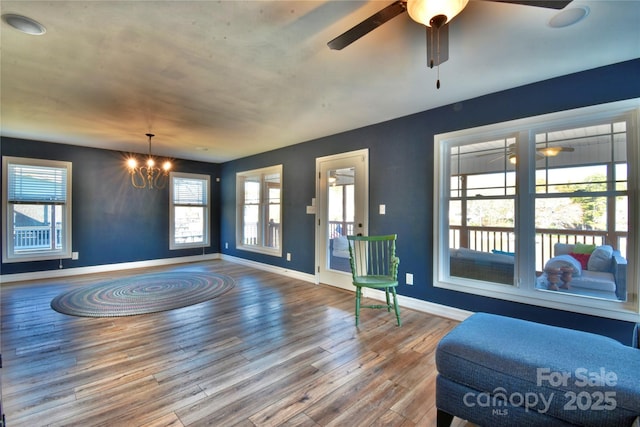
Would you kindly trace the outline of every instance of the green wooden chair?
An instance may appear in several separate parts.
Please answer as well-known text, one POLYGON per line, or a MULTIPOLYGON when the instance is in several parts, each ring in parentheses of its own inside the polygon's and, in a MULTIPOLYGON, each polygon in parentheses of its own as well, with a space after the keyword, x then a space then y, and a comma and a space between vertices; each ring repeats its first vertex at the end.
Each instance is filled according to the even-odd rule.
POLYGON ((398 326, 401 326, 400 311, 397 301, 396 288, 398 284, 397 278, 399 259, 395 254, 397 235, 386 235, 382 236, 346 236, 349 244, 350 263, 352 274, 353 284, 356 288, 356 299, 355 316, 356 326, 359 326, 360 308, 369 308, 380 309, 385 308, 390 312, 393 307, 395 313, 398 326), (368 288, 384 290, 386 297, 386 305, 361 305, 362 288, 368 288), (393 298, 391 302, 390 292, 393 298))

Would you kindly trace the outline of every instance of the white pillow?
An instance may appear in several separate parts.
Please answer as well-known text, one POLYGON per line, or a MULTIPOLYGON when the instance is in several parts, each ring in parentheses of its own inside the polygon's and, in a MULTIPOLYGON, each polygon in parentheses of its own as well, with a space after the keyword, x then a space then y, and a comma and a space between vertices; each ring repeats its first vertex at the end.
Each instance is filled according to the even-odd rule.
POLYGON ((572 267, 573 271, 572 276, 577 277, 581 275, 582 270, 580 262, 575 258, 569 255, 558 255, 548 260, 545 265, 545 269, 552 268, 572 267))
POLYGON ((594 250, 589 258, 587 266, 590 271, 608 272, 610 269, 613 252, 612 246, 608 245, 599 246, 594 250))
POLYGON ((554 256, 565 255, 567 255, 574 251, 575 247, 575 244, 570 244, 556 243, 554 246, 554 256))
POLYGON ((346 236, 339 236, 333 240, 333 249, 336 251, 348 251, 348 241, 346 236))

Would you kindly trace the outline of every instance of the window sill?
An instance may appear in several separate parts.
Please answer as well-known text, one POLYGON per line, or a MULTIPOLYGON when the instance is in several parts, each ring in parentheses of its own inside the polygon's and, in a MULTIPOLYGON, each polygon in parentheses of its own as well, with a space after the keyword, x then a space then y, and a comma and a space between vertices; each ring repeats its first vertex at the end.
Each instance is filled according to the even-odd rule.
POLYGON ((68 259, 72 259, 72 255, 71 252, 49 252, 45 254, 36 254, 32 253, 19 255, 5 256, 2 257, 2 263, 8 263, 29 262, 36 261, 57 260, 68 259))
POLYGON ((628 295, 628 301, 616 301, 593 297, 570 294, 562 294, 552 291, 514 286, 474 280, 456 278, 449 281, 443 280, 434 280, 434 287, 473 294, 503 300, 549 308, 625 321, 638 322, 640 307, 635 295, 628 295))
POLYGON ((278 257, 282 257, 282 251, 279 249, 273 249, 262 247, 250 246, 244 245, 240 245, 236 247, 236 249, 244 251, 258 253, 278 257))
POLYGON ((179 244, 174 244, 170 245, 170 250, 179 250, 183 249, 202 248, 209 247, 211 246, 209 242, 198 242, 200 243, 179 244))

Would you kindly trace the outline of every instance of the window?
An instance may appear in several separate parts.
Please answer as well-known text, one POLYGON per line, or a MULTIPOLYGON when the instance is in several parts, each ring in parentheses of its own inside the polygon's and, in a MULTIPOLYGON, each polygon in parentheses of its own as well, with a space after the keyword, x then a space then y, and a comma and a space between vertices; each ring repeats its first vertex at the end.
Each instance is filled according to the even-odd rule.
POLYGON ((240 249, 264 253, 278 256, 282 255, 281 246, 282 242, 281 223, 281 185, 282 165, 238 173, 236 177, 237 199, 237 219, 236 240, 240 249))
POLYGON ((3 231, 3 262, 14 262, 71 258, 71 174, 72 164, 68 162, 11 157, 3 157, 3 231))
POLYGON ((209 199, 209 189, 210 177, 205 175, 171 172, 170 176, 171 180, 170 195, 170 249, 178 249, 194 247, 204 247, 210 245, 209 232, 209 214, 210 210, 209 199))
POLYGON ((638 118, 637 100, 531 118, 436 136, 436 185, 434 201, 437 207, 434 228, 434 286, 515 301, 629 320, 638 314, 638 278, 628 273, 639 270, 637 237, 628 231, 640 228, 640 215, 632 188, 640 188, 638 118))

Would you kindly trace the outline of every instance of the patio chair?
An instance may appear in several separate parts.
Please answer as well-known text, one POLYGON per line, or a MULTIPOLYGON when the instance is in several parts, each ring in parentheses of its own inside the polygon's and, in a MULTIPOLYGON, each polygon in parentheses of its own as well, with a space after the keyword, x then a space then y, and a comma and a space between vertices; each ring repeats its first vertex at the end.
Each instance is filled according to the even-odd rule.
POLYGON ((379 309, 386 308, 390 313, 393 308, 397 321, 397 325, 401 327, 400 311, 397 301, 396 288, 398 284, 397 278, 399 259, 395 254, 397 235, 371 236, 352 236, 347 236, 349 246, 350 262, 353 284, 356 288, 356 299, 355 316, 356 328, 359 324, 360 308, 368 308, 379 309), (362 293, 362 288, 385 290, 386 304, 366 305, 361 305, 362 293))

